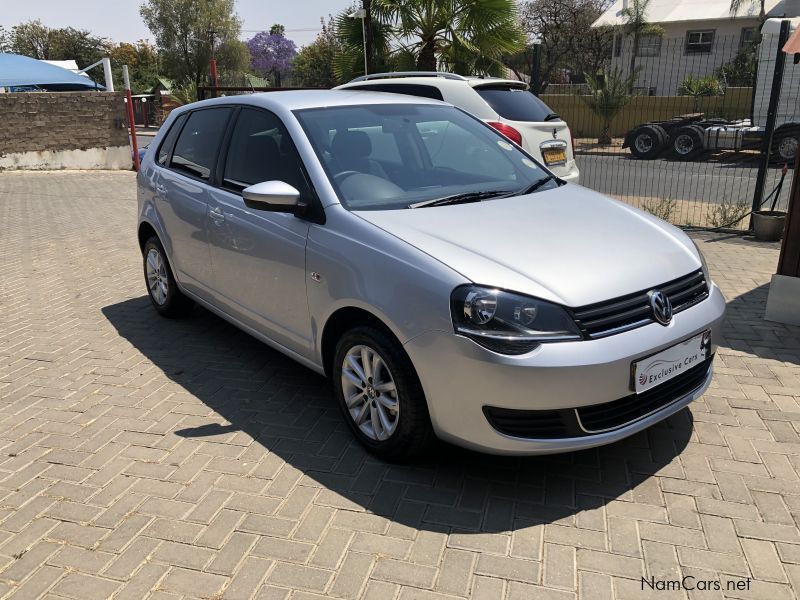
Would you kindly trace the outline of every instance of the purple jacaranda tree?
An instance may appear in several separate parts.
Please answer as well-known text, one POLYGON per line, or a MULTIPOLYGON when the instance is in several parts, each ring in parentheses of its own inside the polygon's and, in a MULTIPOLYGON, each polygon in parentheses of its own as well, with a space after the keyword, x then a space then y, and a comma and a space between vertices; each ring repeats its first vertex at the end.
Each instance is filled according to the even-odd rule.
POLYGON ((292 61, 297 53, 295 43, 285 37, 282 33, 276 32, 274 26, 272 32, 262 31, 246 42, 251 56, 251 66, 254 70, 267 76, 272 75, 275 86, 280 86, 281 75, 290 70, 292 61))

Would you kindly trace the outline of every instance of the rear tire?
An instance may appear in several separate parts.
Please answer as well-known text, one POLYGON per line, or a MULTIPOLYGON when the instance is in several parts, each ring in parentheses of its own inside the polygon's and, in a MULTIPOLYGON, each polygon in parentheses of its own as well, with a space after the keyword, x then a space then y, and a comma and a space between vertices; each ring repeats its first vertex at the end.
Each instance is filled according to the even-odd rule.
POLYGON ((678 129, 672 137, 672 151, 674 156, 681 160, 688 160, 693 158, 700 154, 704 149, 704 138, 705 132, 703 128, 696 125, 686 125, 678 129))
POLYGON ((143 248, 143 265, 145 281, 151 303, 158 313, 169 318, 175 318, 187 316, 194 306, 194 302, 183 294, 178 287, 163 247, 159 239, 154 236, 147 240, 143 248))
POLYGON ((657 158, 663 151, 668 137, 665 130, 660 125, 645 125, 635 130, 631 136, 629 145, 630 151, 634 156, 640 159, 651 160, 657 158))
POLYGON ((798 147, 800 144, 800 127, 794 126, 780 128, 774 133, 772 143, 770 157, 772 161, 781 164, 787 163, 791 168, 794 166, 798 147))
POLYGON ((435 439, 423 390, 411 361, 399 343, 387 331, 372 325, 359 325, 346 332, 338 342, 333 360, 332 377, 333 390, 346 422, 357 439, 369 452, 387 461, 401 462, 420 457, 431 445, 435 439))

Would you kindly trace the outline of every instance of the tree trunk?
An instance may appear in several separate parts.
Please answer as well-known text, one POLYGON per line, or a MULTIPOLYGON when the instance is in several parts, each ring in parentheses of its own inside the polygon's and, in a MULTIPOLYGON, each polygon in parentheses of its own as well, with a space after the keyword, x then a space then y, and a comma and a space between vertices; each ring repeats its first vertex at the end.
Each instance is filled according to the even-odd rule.
POLYGON ((371 0, 362 0, 362 6, 366 13, 364 24, 365 45, 366 51, 368 72, 372 74, 375 70, 374 59, 373 61, 374 55, 371 10, 371 0))
POLYGON ((598 138, 598 143, 601 145, 609 145, 612 143, 612 139, 609 134, 610 126, 610 122, 606 122, 603 126, 603 130, 598 138))
POLYGON ((417 68, 422 71, 436 71, 437 67, 434 40, 430 39, 428 40, 424 40, 417 59, 417 68))
POLYGON ((631 83, 630 84, 630 91, 632 92, 636 82, 635 72, 636 66, 636 60, 638 52, 639 46, 639 34, 637 31, 633 36, 633 40, 631 52, 629 74, 631 83))

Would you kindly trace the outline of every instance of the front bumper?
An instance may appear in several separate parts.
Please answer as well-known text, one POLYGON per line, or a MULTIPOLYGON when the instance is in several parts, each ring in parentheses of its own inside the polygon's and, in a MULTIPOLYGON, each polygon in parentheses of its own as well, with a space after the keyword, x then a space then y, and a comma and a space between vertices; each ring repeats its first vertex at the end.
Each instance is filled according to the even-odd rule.
POLYGON ((667 328, 656 323, 597 340, 543 344, 529 354, 514 356, 496 354, 451 331, 429 331, 406 342, 405 347, 418 373, 427 398, 433 427, 440 438, 471 449, 498 454, 543 454, 577 450, 614 442, 642 430, 680 410, 703 393, 711 381, 713 369, 709 370, 699 387, 678 397, 655 412, 613 430, 589 435, 553 439, 517 437, 501 433, 490 424, 484 412, 485 406, 517 410, 556 410, 582 407, 616 401, 631 395, 631 363, 675 344, 707 329, 711 329, 712 354, 716 351, 726 303, 719 289, 712 284, 708 299, 675 315, 667 328))

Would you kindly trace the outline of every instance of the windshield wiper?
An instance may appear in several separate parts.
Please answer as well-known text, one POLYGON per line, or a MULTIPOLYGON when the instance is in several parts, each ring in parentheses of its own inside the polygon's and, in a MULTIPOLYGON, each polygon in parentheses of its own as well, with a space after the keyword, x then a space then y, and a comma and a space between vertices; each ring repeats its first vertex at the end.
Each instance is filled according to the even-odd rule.
POLYGON ((558 185, 561 185, 562 181, 558 179, 552 174, 548 174, 535 182, 529 186, 514 193, 514 195, 525 195, 530 194, 534 192, 550 181, 553 180, 557 181, 558 185))
POLYGON ((559 115, 555 113, 549 113, 544 119, 545 122, 553 120, 559 120, 561 119, 560 115, 559 115))
POLYGON ((433 206, 437 206, 477 202, 486 199, 501 196, 509 195, 514 193, 507 190, 488 190, 490 191, 470 192, 456 194, 439 198, 432 199, 409 204, 408 207, 412 209, 433 206))

